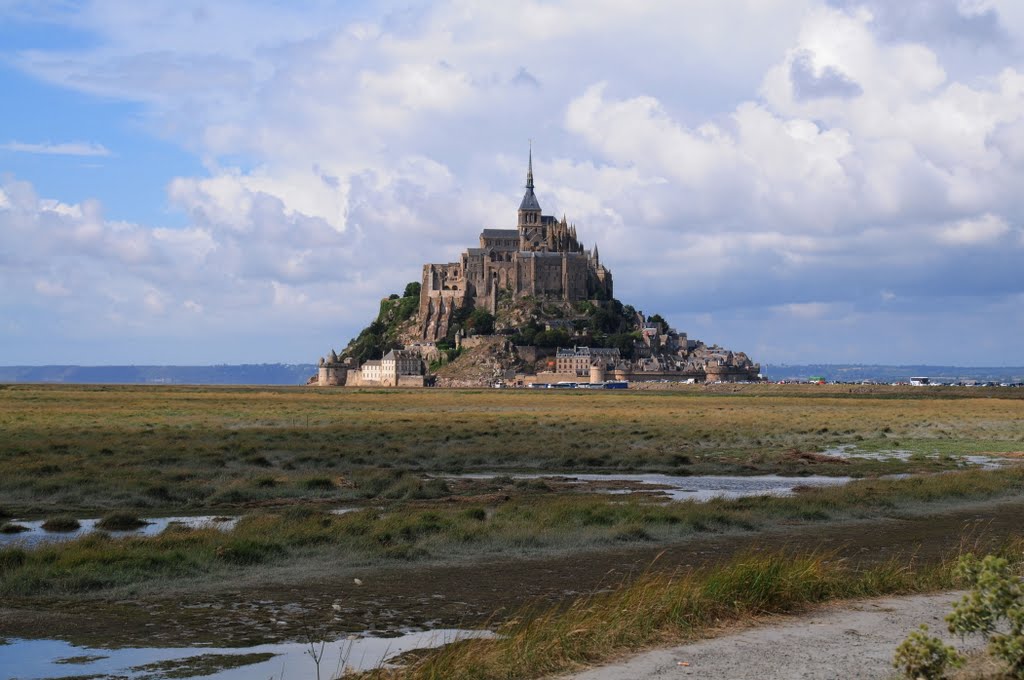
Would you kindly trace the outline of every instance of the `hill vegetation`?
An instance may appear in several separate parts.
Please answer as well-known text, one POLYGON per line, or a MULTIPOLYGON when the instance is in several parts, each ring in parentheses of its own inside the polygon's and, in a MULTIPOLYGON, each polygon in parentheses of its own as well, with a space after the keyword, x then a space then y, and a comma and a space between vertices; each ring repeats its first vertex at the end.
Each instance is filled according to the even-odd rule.
MULTIPOLYGON (((516 299, 509 295, 499 297, 496 313, 467 305, 453 312, 447 336, 436 344, 442 356, 431 368, 436 369, 457 360, 462 355, 456 351, 459 336, 502 335, 513 345, 553 348, 575 345, 617 348, 624 359, 633 359, 636 342, 645 319, 633 306, 624 304, 616 299, 569 302, 545 300, 529 296, 516 299)), ((414 281, 407 285, 402 296, 394 294, 381 301, 378 316, 354 338, 341 354, 341 359, 350 358, 359 363, 378 358, 390 350, 399 348, 418 339, 417 318, 420 284, 414 281)), ((665 319, 656 313, 645 321, 665 323, 665 319)))

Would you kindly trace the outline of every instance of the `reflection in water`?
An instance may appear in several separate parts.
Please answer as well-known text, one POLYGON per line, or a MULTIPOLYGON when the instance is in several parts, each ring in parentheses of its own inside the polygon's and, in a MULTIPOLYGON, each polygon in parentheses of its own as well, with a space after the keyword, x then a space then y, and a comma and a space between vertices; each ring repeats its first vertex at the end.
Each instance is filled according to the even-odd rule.
MULTIPOLYGON (((0 547, 13 544, 29 547, 43 543, 60 542, 75 539, 96 531, 97 517, 88 519, 79 519, 80 526, 77 530, 66 532, 46 532, 42 527, 44 520, 27 521, 19 520, 11 520, 12 523, 27 527, 28 531, 16 534, 0 535, 0 547)), ((150 518, 145 519, 146 525, 134 530, 124 531, 107 531, 113 537, 136 536, 155 536, 171 526, 179 526, 189 528, 218 528, 225 531, 233 529, 240 517, 211 516, 189 516, 150 518)))
MULTIPOLYGON (((703 502, 716 498, 732 499, 748 496, 768 495, 779 496, 793 495, 795 487, 839 486, 851 482, 851 477, 828 477, 822 476, 788 477, 773 475, 741 476, 677 476, 658 474, 530 474, 500 475, 492 473, 459 475, 460 478, 488 479, 500 476, 506 476, 516 479, 562 478, 570 481, 589 482, 633 482, 660 486, 659 492, 666 494, 673 500, 687 500, 703 502)), ((613 493, 625 493, 618 489, 613 493)))
MULTIPOLYGON (((254 678, 291 678, 314 677, 315 667, 307 643, 268 644, 244 648, 143 648, 103 649, 79 647, 60 640, 31 640, 15 639, 0 647, 0 667, 7 677, 23 679, 43 679, 82 676, 93 678, 143 678, 157 680, 163 678, 202 677, 211 680, 250 680, 254 678)), ((326 644, 320 666, 322 677, 338 677, 344 665, 356 670, 372 669, 407 651, 440 646, 459 640, 491 636, 490 631, 439 629, 386 638, 356 637, 326 644)))

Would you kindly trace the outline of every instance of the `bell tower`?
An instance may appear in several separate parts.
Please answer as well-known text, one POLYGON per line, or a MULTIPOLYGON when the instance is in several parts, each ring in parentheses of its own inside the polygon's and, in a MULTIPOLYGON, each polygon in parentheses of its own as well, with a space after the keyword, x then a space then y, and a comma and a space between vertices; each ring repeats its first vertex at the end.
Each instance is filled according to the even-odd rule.
POLYGON ((547 243, 547 236, 543 222, 539 203, 534 193, 534 184, 532 168, 532 143, 531 143, 529 155, 526 189, 524 196, 518 210, 518 228, 520 239, 520 250, 533 251, 546 249, 547 243))

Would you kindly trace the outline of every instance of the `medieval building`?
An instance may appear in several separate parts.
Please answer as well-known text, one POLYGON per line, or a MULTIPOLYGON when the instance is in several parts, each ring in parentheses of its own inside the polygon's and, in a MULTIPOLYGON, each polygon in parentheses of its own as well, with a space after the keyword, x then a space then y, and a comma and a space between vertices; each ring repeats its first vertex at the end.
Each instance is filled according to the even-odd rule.
POLYGON ((454 310, 468 304, 495 313, 499 296, 506 294, 516 298, 528 296, 569 301, 592 299, 610 299, 612 295, 612 274, 600 263, 597 245, 587 251, 577 238, 575 225, 543 213, 534 191, 531 150, 528 165, 525 194, 519 206, 516 229, 484 229, 479 236, 479 247, 467 249, 456 263, 424 264, 419 309, 422 339, 432 342, 446 336, 454 310))

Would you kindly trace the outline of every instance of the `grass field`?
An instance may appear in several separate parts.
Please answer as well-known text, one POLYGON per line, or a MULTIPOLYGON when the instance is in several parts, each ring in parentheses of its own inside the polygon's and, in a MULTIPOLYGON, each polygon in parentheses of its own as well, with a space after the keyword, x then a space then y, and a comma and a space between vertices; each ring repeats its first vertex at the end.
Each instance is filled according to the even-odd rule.
POLYGON ((534 677, 599 661, 636 646, 691 637, 714 625, 762 613, 791 611, 827 599, 928 589, 953 584, 944 558, 960 538, 990 531, 986 542, 1019 541, 1024 492, 1024 390, 823 386, 727 385, 626 391, 444 390, 408 391, 282 388, 0 385, 0 533, 17 530, 11 518, 46 520, 50 533, 74 531, 81 521, 101 517, 109 531, 132 526, 139 516, 238 515, 232 530, 172 526, 156 536, 115 537, 104 530, 58 544, 0 546, 0 637, 87 637, 90 644, 222 644, 227 631, 244 644, 301 637, 314 620, 329 638, 345 631, 462 624, 469 609, 475 626, 487 620, 502 634, 497 641, 468 642, 424 656, 397 677, 534 677), (800 487, 794 495, 670 503, 652 489, 512 476, 532 472, 566 475, 589 472, 853 477, 845 486, 800 487), (578 600, 573 593, 606 590, 606 566, 624 570, 621 588, 578 600), (544 596, 546 604, 515 614, 528 592, 544 596), (632 570, 656 553, 666 554, 647 575, 632 570), (812 552, 826 535, 842 558, 812 552), (783 555, 791 540, 802 546, 800 555, 783 555), (742 544, 760 552, 732 557, 742 544), (478 479, 459 476, 473 471, 495 473, 478 479), (981 469, 988 459, 1000 461, 998 469, 981 469), (908 567, 910 554, 926 556, 908 567))
POLYGON ((655 471, 679 474, 822 474, 858 476, 950 470, 964 466, 959 455, 1024 451, 1024 390, 753 385, 661 391, 597 392, 482 390, 365 391, 333 389, 11 385, 0 390, 0 512, 41 517, 125 509, 169 514, 281 504, 441 498, 449 493, 441 482, 423 480, 423 473, 538 471, 560 472, 655 471), (911 454, 904 461, 840 460, 813 455, 843 444, 865 452, 900 450, 911 454))

